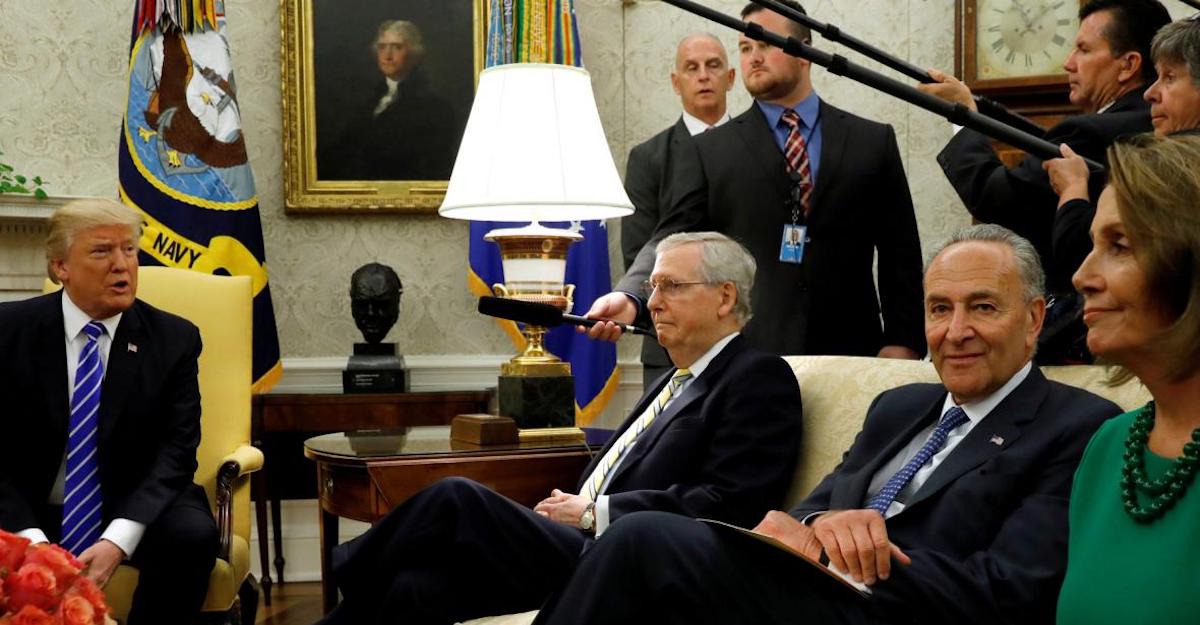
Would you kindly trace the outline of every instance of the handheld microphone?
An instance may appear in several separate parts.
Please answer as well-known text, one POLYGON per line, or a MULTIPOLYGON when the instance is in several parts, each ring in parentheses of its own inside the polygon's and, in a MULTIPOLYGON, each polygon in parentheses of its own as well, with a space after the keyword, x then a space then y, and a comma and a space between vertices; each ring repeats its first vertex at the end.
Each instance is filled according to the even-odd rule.
MULTIPOLYGON (((600 321, 561 312, 558 308, 547 304, 534 303, 508 298, 485 296, 479 299, 478 312, 486 315, 533 325, 548 327, 556 327, 564 323, 580 326, 591 327, 600 321)), ((637 326, 614 322, 624 333, 649 336, 650 330, 637 326)))

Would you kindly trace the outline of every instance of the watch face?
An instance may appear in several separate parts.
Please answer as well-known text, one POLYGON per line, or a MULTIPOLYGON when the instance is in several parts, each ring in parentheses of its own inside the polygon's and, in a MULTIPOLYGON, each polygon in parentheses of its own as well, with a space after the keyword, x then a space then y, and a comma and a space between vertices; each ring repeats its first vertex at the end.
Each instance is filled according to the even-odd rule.
POLYGON ((975 56, 977 65, 976 78, 982 80, 1063 74, 1062 64, 1071 50, 1078 27, 1078 3, 1072 0, 977 0, 975 21, 975 56))

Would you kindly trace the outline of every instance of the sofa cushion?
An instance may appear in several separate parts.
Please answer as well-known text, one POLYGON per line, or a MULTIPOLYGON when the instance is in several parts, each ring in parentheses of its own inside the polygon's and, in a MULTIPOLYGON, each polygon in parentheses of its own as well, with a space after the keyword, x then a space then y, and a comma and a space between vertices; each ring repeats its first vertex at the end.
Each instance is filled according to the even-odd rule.
MULTIPOLYGON (((939 381, 932 362, 836 356, 790 356, 785 358, 795 373, 801 389, 804 415, 804 432, 796 473, 785 501, 784 510, 790 509, 811 491, 825 475, 834 469, 860 429, 867 410, 874 398, 885 390, 912 383, 939 381)), ((1126 411, 1142 405, 1151 398, 1145 388, 1134 378, 1118 386, 1108 386, 1110 371, 1102 366, 1042 367, 1046 378, 1086 389, 1110 400, 1126 411)), ((535 611, 471 620, 462 625, 529 625, 536 615, 535 611)))

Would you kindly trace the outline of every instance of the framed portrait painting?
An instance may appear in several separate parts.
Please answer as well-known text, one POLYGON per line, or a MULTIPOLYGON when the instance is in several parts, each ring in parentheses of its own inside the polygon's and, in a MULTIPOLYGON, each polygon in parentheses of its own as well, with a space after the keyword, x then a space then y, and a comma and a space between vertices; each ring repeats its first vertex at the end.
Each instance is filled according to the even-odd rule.
POLYGON ((282 53, 285 205, 288 212, 375 212, 434 213, 442 201, 470 110, 478 75, 484 63, 485 0, 282 0, 282 53))

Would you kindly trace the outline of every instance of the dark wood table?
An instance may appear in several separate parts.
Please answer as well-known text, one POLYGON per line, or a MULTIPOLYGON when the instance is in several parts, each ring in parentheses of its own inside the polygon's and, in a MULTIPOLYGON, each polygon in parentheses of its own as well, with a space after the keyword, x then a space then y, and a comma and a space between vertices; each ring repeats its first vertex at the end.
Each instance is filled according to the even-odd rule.
POLYGON ((267 455, 264 470, 253 473, 252 486, 259 541, 259 552, 265 603, 270 606, 272 584, 268 551, 267 502, 270 502, 276 556, 274 560, 278 582, 282 584, 284 565, 280 499, 309 499, 317 497, 314 466, 301 455, 303 441, 316 434, 364 429, 395 429, 412 426, 445 425, 457 414, 486 412, 489 398, 488 391, 452 391, 448 392, 421 392, 397 394, 271 394, 254 396, 252 407, 252 441, 267 455))
POLYGON ((319 503, 323 606, 327 614, 337 603, 337 590, 330 580, 331 552, 337 543, 339 517, 374 523, 406 499, 436 481, 449 476, 461 476, 475 480, 524 505, 532 507, 553 489, 573 485, 591 458, 590 448, 582 442, 537 442, 483 446, 450 440, 448 426, 414 427, 392 432, 354 432, 322 435, 305 441, 305 455, 316 463, 319 503))

